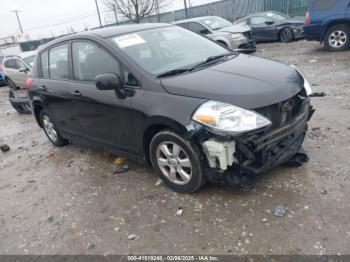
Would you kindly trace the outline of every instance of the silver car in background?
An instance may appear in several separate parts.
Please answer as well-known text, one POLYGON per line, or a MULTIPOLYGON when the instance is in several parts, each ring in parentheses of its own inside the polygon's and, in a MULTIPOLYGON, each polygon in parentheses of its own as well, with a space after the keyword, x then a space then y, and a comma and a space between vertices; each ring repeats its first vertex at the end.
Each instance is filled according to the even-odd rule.
POLYGON ((182 20, 177 21, 172 24, 174 24, 185 28, 195 32, 206 36, 211 39, 216 41, 231 50, 238 49, 242 51, 247 53, 256 51, 255 43, 251 38, 251 27, 247 25, 234 25, 227 20, 220 17, 214 16, 208 16, 204 17, 200 17, 182 20))
POLYGON ((5 59, 2 63, 2 71, 4 75, 6 85, 12 89, 22 89, 24 86, 27 79, 30 75, 33 65, 36 51, 28 51, 30 52, 25 52, 15 56, 11 56, 5 59))

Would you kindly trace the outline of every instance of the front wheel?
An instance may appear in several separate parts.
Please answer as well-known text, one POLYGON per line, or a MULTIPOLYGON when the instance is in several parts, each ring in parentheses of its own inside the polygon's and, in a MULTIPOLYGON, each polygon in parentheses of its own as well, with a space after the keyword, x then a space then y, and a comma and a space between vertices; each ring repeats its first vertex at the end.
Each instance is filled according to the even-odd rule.
POLYGON ((202 164, 200 158, 200 152, 190 142, 174 132, 166 130, 158 133, 152 139, 150 146, 150 156, 153 167, 161 179, 171 188, 176 191, 183 193, 191 193, 196 191, 204 184, 205 180, 202 169, 202 164))
POLYGON ((329 51, 342 51, 347 49, 350 45, 350 29, 348 26, 344 25, 336 25, 327 30, 324 40, 324 44, 325 48, 329 51))
POLYGON ((293 31, 289 28, 284 28, 280 33, 280 41, 283 42, 291 42, 293 40, 294 36, 293 31))
POLYGON ((44 108, 40 113, 40 118, 41 124, 43 128, 46 135, 53 145, 58 146, 63 146, 69 143, 69 141, 63 138, 60 134, 55 123, 54 122, 50 114, 44 108))

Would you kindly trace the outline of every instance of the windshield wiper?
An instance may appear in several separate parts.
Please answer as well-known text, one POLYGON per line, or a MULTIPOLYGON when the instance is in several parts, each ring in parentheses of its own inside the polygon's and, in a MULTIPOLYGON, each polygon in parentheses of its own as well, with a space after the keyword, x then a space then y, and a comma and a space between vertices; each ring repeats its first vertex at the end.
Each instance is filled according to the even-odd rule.
POLYGON ((206 65, 214 61, 219 60, 226 57, 231 56, 236 54, 235 52, 232 52, 224 54, 220 55, 212 56, 209 57, 204 61, 192 67, 190 70, 191 71, 206 65))
POLYGON ((199 63, 191 67, 187 67, 181 68, 176 69, 165 72, 158 75, 157 78, 172 76, 188 72, 190 72, 203 66, 208 64, 209 63, 222 58, 236 54, 235 52, 231 52, 225 54, 213 56, 208 57, 205 61, 199 63))
POLYGON ((160 74, 156 77, 158 78, 170 76, 172 76, 184 73, 190 71, 191 68, 179 68, 177 69, 171 70, 160 74))

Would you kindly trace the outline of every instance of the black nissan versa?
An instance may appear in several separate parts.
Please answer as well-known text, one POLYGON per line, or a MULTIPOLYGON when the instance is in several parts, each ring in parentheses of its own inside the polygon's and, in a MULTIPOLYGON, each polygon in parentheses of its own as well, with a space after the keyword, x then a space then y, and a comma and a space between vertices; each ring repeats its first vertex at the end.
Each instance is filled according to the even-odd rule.
POLYGON ((257 174, 292 159, 301 147, 307 130, 307 123, 314 111, 310 104, 311 87, 298 69, 281 63, 229 51, 215 42, 181 27, 165 24, 140 24, 105 28, 61 38, 53 41, 39 49, 32 75, 27 81, 32 111, 38 123, 44 130, 49 140, 56 146, 62 146, 72 141, 103 149, 145 163, 151 163, 162 180, 174 190, 182 192, 195 192, 206 182, 233 181, 257 174))

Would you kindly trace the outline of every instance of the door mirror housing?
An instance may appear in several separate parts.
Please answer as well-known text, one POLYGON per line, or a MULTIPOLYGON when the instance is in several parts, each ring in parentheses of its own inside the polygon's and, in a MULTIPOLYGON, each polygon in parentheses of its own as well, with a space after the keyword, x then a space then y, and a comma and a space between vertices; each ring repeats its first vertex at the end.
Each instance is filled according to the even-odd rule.
POLYGON ((122 82, 119 75, 110 73, 106 74, 103 74, 96 76, 95 80, 95 84, 98 90, 116 90, 117 92, 121 90, 123 87, 122 82))
POLYGON ((270 25, 274 24, 274 21, 266 21, 265 23, 266 25, 270 25))
POLYGON ((30 71, 30 69, 29 68, 25 68, 23 67, 19 69, 19 72, 26 73, 30 71))

